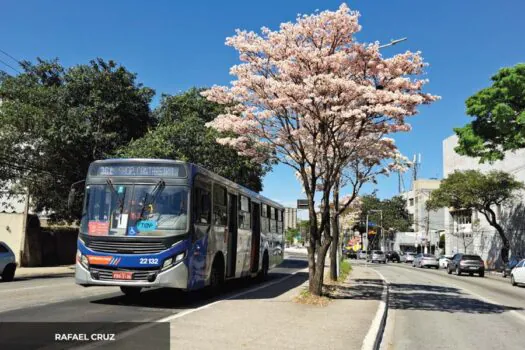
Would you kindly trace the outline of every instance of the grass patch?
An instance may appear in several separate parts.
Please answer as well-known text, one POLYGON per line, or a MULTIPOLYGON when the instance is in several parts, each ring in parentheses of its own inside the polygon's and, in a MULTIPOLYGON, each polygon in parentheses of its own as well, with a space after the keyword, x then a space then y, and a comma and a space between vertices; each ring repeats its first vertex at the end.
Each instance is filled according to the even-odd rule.
POLYGON ((352 270, 352 267, 349 261, 345 259, 346 260, 342 260, 340 264, 340 273, 338 279, 338 281, 343 282, 347 279, 350 274, 352 270))
POLYGON ((329 297, 323 296, 316 296, 311 294, 308 290, 309 289, 304 289, 300 294, 293 299, 294 302, 301 304, 320 306, 323 307, 328 305, 330 301, 329 297))
POLYGON ((315 296, 310 293, 307 288, 303 289, 299 295, 293 298, 293 301, 300 304, 312 305, 321 306, 327 306, 331 300, 336 299, 340 296, 341 292, 341 288, 345 283, 352 270, 352 267, 349 260, 342 260, 340 263, 340 267, 339 276, 337 281, 331 281, 329 273, 325 273, 323 287, 322 296, 315 296))

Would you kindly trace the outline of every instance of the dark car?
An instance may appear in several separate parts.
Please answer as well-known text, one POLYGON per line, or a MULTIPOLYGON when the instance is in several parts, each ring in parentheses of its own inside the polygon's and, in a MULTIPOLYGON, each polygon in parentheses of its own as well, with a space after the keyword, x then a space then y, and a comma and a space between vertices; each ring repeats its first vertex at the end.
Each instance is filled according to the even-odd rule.
POLYGON ((401 259, 398 253, 394 251, 389 251, 385 253, 387 254, 386 255, 387 261, 390 261, 400 263, 401 261, 401 259))
POLYGON ((353 249, 345 247, 345 248, 342 249, 342 255, 347 258, 352 259, 357 259, 357 254, 353 249))
POLYGON ((503 270, 503 277, 506 277, 510 275, 510 273, 512 270, 522 259, 521 257, 514 257, 509 260, 509 261, 505 266, 503 270))
POLYGON ((458 276, 463 273, 467 273, 472 276, 474 273, 479 274, 480 277, 484 277, 485 268, 484 263, 480 256, 476 255, 471 255, 459 253, 454 255, 450 262, 448 264, 447 270, 448 274, 455 272, 458 276))

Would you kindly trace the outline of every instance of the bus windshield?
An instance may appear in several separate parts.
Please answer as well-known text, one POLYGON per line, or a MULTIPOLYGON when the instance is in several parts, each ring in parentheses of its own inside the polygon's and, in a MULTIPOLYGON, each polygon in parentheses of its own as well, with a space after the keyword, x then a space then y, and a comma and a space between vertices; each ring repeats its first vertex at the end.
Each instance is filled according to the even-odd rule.
POLYGON ((165 186, 162 181, 155 185, 147 185, 113 184, 109 179, 106 185, 87 185, 86 190, 85 207, 81 227, 82 232, 94 236, 170 236, 186 233, 188 224, 188 190, 181 186, 165 186))

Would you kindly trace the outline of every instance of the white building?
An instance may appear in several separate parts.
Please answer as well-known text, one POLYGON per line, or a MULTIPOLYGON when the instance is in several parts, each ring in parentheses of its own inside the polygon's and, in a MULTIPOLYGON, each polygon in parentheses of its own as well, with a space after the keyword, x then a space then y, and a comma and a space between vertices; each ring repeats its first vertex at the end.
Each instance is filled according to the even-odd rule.
POLYGON ((297 228, 297 208, 285 208, 284 217, 284 229, 286 230, 290 228, 295 229, 297 228))
POLYGON ((7 194, 0 192, 0 240, 6 243, 11 249, 14 252, 17 263, 21 264, 21 256, 24 249, 27 218, 28 204, 26 196, 22 195, 8 196, 7 194))
MULTIPOLYGON (((486 261, 489 267, 499 266, 499 257, 501 245, 501 241, 496 230, 488 224, 483 214, 469 211, 454 211, 446 210, 444 216, 446 235, 446 254, 452 254, 458 252, 464 252, 478 254, 486 261)), ((453 150, 458 144, 458 137, 454 135, 443 140, 443 174, 445 178, 456 170, 478 170, 484 172, 495 170, 505 171, 514 175, 517 180, 525 182, 525 149, 514 152, 507 152, 504 160, 493 163, 479 164, 478 159, 459 155, 453 150)), ((517 203, 508 203, 500 208, 495 208, 498 219, 506 231, 511 242, 511 254, 525 253, 525 192, 517 203)))
POLYGON ((400 237, 396 246, 403 245, 402 250, 406 250, 407 246, 409 240, 413 239, 412 244, 416 249, 421 246, 425 247, 424 252, 434 252, 439 242, 439 233, 445 229, 444 218, 445 209, 441 209, 436 211, 428 211, 426 208, 426 203, 429 199, 432 191, 439 188, 441 180, 435 179, 418 179, 413 182, 411 190, 401 194, 407 200, 407 212, 411 215, 413 224, 412 228, 414 232, 413 235, 407 233, 407 235, 400 237))

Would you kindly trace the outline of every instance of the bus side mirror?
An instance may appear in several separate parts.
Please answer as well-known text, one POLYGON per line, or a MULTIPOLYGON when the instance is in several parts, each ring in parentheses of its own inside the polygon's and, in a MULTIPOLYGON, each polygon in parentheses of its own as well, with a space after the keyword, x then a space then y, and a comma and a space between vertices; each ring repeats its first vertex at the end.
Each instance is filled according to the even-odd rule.
POLYGON ((74 200, 75 198, 76 190, 75 188, 71 188, 70 193, 69 191, 67 206, 68 210, 71 210, 73 205, 74 200))

